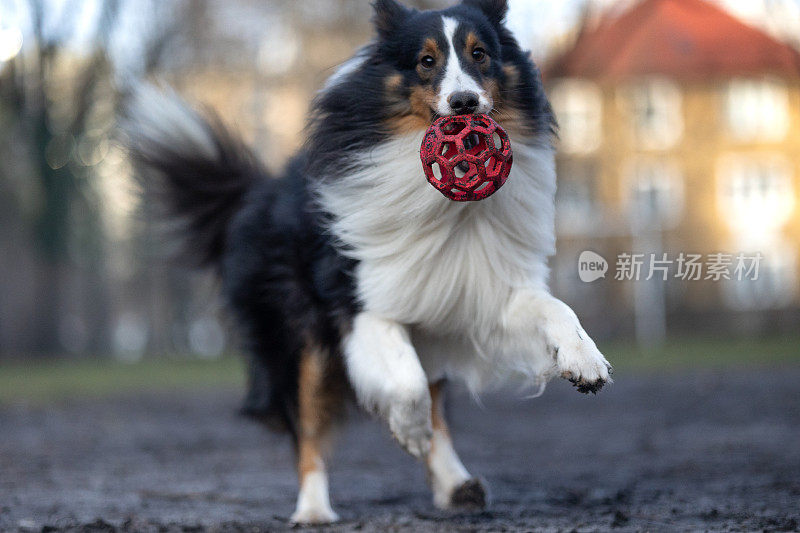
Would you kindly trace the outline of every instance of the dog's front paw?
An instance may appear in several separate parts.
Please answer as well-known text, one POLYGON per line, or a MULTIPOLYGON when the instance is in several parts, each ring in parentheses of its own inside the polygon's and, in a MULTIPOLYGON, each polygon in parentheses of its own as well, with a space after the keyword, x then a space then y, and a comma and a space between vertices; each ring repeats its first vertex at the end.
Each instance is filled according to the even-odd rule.
POLYGON ((388 424, 393 435, 404 449, 416 458, 424 458, 430 452, 432 434, 431 411, 431 401, 427 388, 420 393, 409 395, 398 395, 394 401, 390 404, 388 416, 388 424))
POLYGON ((597 348, 594 342, 579 325, 575 325, 553 339, 548 347, 553 355, 559 375, 575 385, 578 391, 585 394, 598 392, 606 383, 611 381, 610 375, 612 371, 611 365, 597 348))

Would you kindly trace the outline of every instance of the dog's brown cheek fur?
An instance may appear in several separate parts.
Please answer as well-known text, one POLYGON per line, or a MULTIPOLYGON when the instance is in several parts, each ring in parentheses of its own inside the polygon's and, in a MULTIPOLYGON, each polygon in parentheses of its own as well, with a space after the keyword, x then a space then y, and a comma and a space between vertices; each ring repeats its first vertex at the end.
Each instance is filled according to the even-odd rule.
POLYGON ((403 85, 403 79, 400 73, 387 78, 385 84, 386 100, 389 104, 389 117, 387 121, 390 131, 396 134, 405 134, 426 129, 430 124, 433 118, 433 110, 436 100, 436 93, 432 86, 418 85, 406 89, 403 85))
POLYGON ((492 116, 512 137, 517 136, 531 137, 537 134, 531 122, 520 109, 514 105, 517 94, 521 94, 523 88, 519 86, 520 75, 516 65, 507 65, 502 68, 505 76, 504 89, 495 79, 487 79, 484 83, 484 88, 492 97, 494 101, 494 109, 492 116))

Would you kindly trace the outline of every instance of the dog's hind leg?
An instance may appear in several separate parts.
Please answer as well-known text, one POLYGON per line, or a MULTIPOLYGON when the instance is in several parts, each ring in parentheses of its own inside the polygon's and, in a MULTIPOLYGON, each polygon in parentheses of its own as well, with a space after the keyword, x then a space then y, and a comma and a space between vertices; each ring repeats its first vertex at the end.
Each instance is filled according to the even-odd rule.
POLYGON ((337 521, 338 517, 331 507, 329 496, 328 482, 324 459, 334 414, 338 407, 334 404, 342 400, 326 388, 326 375, 330 370, 330 362, 327 352, 315 347, 306 347, 300 357, 298 377, 298 417, 296 429, 297 447, 297 466, 300 490, 298 496, 296 509, 291 518, 292 523, 303 524, 323 524, 337 521))
POLYGON ((434 496, 434 504, 438 507, 444 509, 483 509, 486 504, 486 491, 481 481, 471 476, 460 460, 454 448, 445 417, 444 406, 445 380, 430 384, 432 425, 433 429, 433 437, 431 443, 431 449, 426 459, 428 473, 434 496))

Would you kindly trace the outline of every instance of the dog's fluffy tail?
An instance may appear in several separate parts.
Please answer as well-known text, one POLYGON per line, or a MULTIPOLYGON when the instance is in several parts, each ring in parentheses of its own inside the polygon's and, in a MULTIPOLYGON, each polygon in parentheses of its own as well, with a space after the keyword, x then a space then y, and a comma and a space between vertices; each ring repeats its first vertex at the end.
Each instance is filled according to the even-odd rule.
POLYGON ((167 218, 180 224, 180 236, 186 256, 199 266, 218 266, 225 247, 225 238, 230 221, 241 206, 246 194, 256 182, 268 178, 267 173, 254 154, 240 140, 226 129, 217 117, 209 113, 205 117, 188 107, 174 92, 147 86, 137 86, 128 94, 122 124, 123 137, 131 156, 137 177, 142 185, 144 200, 155 199, 164 209, 167 218))

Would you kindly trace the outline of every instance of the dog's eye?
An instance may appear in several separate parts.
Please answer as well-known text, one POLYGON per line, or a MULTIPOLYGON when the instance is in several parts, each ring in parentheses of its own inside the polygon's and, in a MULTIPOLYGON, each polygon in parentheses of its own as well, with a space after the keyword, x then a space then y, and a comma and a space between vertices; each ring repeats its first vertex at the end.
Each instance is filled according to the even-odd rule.
POLYGON ((420 60, 420 63, 424 68, 428 69, 433 68, 436 62, 435 58, 429 55, 425 55, 427 56, 423 56, 420 60))
POLYGON ((472 53, 472 56, 473 60, 479 63, 483 62, 485 60, 486 54, 485 50, 482 48, 475 48, 472 53))

